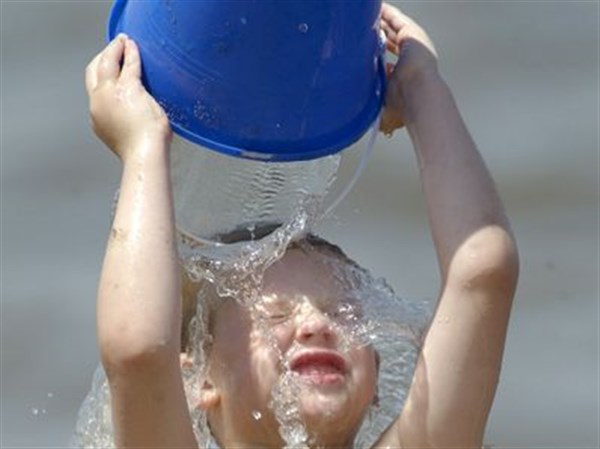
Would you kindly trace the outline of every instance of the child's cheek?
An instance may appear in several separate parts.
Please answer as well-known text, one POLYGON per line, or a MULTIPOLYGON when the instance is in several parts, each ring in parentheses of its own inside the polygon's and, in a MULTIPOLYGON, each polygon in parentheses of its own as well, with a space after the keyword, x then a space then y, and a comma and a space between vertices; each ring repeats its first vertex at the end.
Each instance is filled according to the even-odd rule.
POLYGON ((257 326, 253 331, 251 337, 251 341, 255 349, 261 348, 263 350, 273 354, 278 358, 282 355, 285 354, 293 342, 295 333, 293 324, 291 320, 283 322, 270 326, 257 326))

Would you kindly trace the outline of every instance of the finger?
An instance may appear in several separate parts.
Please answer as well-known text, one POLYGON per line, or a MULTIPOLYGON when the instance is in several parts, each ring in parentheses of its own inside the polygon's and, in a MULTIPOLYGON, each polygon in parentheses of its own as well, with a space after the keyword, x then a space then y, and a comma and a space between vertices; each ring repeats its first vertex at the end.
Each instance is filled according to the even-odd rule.
POLYGON ((389 32, 398 34, 405 26, 410 25, 415 25, 414 21, 411 18, 404 14, 398 9, 388 5, 387 9, 382 7, 381 18, 382 28, 386 27, 389 32))
POLYGON ((380 25, 381 30, 385 33, 387 39, 389 39, 396 35, 397 33, 395 30, 390 27, 389 23, 382 21, 380 25))
POLYGON ((102 53, 100 53, 94 57, 94 59, 87 65, 85 73, 85 81, 86 89, 89 95, 94 90, 97 84, 97 67, 102 53))
POLYGON ((97 80, 99 84, 107 81, 116 81, 117 78, 120 72, 120 63, 123 55, 125 38, 123 35, 120 35, 110 43, 102 53, 98 66, 97 73, 97 80))
POLYGON ((391 31, 387 32, 385 29, 384 32, 386 37, 385 42, 386 49, 393 54, 398 55, 400 46, 400 43, 402 39, 401 35, 391 31))
POLYGON ((386 37, 386 44, 388 44, 388 48, 390 51, 394 51, 393 45, 394 46, 398 47, 402 36, 405 32, 408 22, 397 20, 393 23, 386 21, 381 21, 381 29, 384 33, 386 37))
POLYGON ((389 111, 387 108, 384 108, 382 114, 380 122, 380 131, 384 133, 388 137, 392 137, 395 130, 403 127, 404 123, 402 119, 389 111))
POLYGON ((139 80, 141 76, 141 61, 137 45, 134 41, 130 39, 126 39, 125 48, 123 68, 122 67, 121 78, 123 80, 134 79, 139 80))
POLYGON ((390 40, 386 40, 386 49, 391 53, 397 56, 399 53, 399 47, 394 42, 390 40))
POLYGON ((410 23, 396 15, 393 16, 386 19, 382 15, 382 27, 387 33, 394 34, 399 34, 404 27, 410 23))
POLYGON ((398 38, 398 33, 390 29, 388 25, 382 22, 381 27, 381 32, 382 30, 385 36, 385 42, 388 49, 388 50, 393 51, 393 47, 398 45, 397 44, 398 38))
POLYGON ((397 7, 385 2, 382 2, 381 10, 381 14, 384 15, 391 15, 396 14, 401 12, 400 8, 397 7))
POLYGON ((390 23, 394 20, 394 16, 395 17, 402 13, 396 8, 390 5, 384 3, 383 5, 382 3, 381 14, 381 18, 382 22, 386 23, 390 23))
POLYGON ((391 20, 395 17, 406 16, 398 7, 393 6, 386 3, 382 3, 381 13, 381 17, 386 20, 391 20))

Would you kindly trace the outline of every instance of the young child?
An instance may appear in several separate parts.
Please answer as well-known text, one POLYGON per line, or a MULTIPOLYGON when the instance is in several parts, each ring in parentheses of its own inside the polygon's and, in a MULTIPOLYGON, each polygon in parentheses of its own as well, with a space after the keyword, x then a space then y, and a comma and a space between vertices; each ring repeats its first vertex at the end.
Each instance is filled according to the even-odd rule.
MULTIPOLYGON (((400 414, 374 445, 379 448, 422 448, 429 447, 480 448, 499 376, 506 331, 518 273, 516 246, 493 182, 460 117, 451 93, 438 72, 435 50, 427 35, 417 24, 390 5, 382 5, 381 26, 386 35, 388 47, 399 59, 390 71, 382 128, 386 133, 405 125, 415 148, 442 280, 436 314, 425 337, 405 406, 400 414)), ((94 131, 124 163, 120 194, 107 248, 98 293, 98 335, 102 361, 108 377, 117 447, 197 448, 181 376, 181 290, 169 172, 170 128, 166 114, 140 84, 141 63, 135 43, 121 34, 87 67, 86 82, 94 131)), ((378 366, 377 355, 371 346, 358 345, 346 351, 339 346, 342 338, 326 310, 342 300, 344 293, 319 261, 320 254, 345 259, 329 245, 312 244, 316 251, 293 247, 265 273, 262 297, 271 337, 300 381, 300 411, 314 447, 349 448, 375 395, 378 366)), ((211 321, 212 343, 209 355, 209 375, 202 384, 198 407, 205 409, 212 432, 222 448, 280 447, 284 445, 270 407, 271 393, 281 373, 279 359, 247 308, 235 301, 225 300, 215 309, 211 321), (262 414, 262 420, 252 419, 254 409, 262 414)))

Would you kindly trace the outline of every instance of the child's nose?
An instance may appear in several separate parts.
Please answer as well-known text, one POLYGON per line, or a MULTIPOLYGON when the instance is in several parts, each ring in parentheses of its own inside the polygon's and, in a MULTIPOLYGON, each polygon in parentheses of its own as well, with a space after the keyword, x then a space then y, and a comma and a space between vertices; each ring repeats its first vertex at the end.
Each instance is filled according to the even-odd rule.
POLYGON ((310 312, 301 314, 298 318, 297 335, 298 333, 298 341, 302 343, 312 342, 318 344, 327 344, 331 345, 336 343, 336 333, 333 327, 333 324, 327 316, 317 309, 312 309, 310 312))

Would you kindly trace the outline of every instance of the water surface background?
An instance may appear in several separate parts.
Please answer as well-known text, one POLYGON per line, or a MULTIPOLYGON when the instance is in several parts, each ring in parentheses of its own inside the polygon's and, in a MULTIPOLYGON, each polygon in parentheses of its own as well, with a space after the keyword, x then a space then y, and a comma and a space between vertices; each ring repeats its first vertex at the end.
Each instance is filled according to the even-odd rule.
MULTIPOLYGON (((598 195, 599 3, 594 1, 422 1, 399 4, 427 28, 438 47, 441 67, 504 198, 520 248, 522 264, 521 279, 510 327, 501 381, 485 441, 503 447, 598 447, 599 367, 598 301, 599 243, 598 195)), ((2 214, 1 279, 1 448, 65 447, 98 359, 95 338, 95 292, 109 224, 109 209, 119 178, 119 164, 90 132, 82 73, 88 61, 101 49, 109 3, 98 1, 1 1, 1 210, 2 214)), ((385 276, 400 295, 415 298, 435 298, 438 276, 412 150, 405 135, 399 131, 392 140, 380 139, 370 163, 356 187, 322 231, 377 275, 385 276)))

